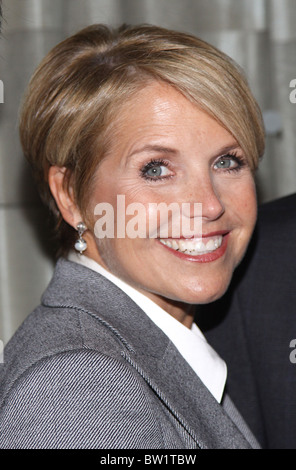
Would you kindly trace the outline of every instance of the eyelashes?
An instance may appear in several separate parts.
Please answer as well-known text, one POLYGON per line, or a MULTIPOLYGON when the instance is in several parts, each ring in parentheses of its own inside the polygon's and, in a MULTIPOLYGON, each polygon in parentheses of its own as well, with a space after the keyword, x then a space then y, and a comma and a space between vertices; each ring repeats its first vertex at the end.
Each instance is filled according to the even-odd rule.
POLYGON ((140 176, 147 180, 154 181, 161 180, 169 177, 173 174, 172 173, 169 169, 169 162, 166 161, 161 159, 152 159, 140 169, 140 176))
POLYGON ((215 167, 219 170, 231 172, 235 172, 240 171, 243 167, 247 165, 247 163, 244 157, 240 156, 235 152, 231 153, 228 153, 219 157, 217 161, 215 162, 214 167, 215 167), (219 167, 218 169, 218 165, 220 165, 219 167))
MULTIPOLYGON (((148 181, 161 181, 165 179, 169 178, 175 174, 170 168, 170 162, 162 159, 152 159, 140 169, 140 176, 144 179, 148 181)), ((247 166, 247 161, 243 156, 239 156, 236 152, 230 152, 226 154, 221 156, 216 159, 213 165, 214 170, 221 172, 226 172, 230 173, 239 172, 243 167, 247 166)))

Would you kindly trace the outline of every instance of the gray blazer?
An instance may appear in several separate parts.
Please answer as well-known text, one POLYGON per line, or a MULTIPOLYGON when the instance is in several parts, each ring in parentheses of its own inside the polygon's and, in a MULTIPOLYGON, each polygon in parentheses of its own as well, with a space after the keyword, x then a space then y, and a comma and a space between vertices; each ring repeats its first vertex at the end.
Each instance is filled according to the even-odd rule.
POLYGON ((167 337, 127 295, 106 279, 86 267, 61 259, 57 264, 53 278, 42 299, 41 305, 29 316, 10 341, 4 352, 4 364, 0 365, 0 448, 32 448, 165 449, 252 448, 258 445, 227 397, 224 408, 213 397, 167 337))

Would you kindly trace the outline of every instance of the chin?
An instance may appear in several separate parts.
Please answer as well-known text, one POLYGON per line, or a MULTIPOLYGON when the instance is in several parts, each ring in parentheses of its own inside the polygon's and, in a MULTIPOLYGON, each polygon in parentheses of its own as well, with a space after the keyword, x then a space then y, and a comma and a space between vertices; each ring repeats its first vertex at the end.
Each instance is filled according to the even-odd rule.
POLYGON ((206 286, 199 286, 198 290, 194 289, 193 291, 188 291, 179 297, 179 301, 189 304, 206 304, 211 303, 217 300, 223 296, 227 290, 230 282, 230 280, 214 288, 210 289, 206 286))

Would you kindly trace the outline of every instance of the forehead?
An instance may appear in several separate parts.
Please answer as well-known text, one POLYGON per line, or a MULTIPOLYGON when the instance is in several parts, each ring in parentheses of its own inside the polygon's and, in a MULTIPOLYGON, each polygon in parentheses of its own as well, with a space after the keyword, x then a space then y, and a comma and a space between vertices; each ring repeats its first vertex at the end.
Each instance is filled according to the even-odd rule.
POLYGON ((167 139, 171 142, 180 142, 185 136, 187 141, 210 143, 213 138, 218 139, 227 139, 233 142, 235 141, 231 134, 214 119, 196 105, 190 101, 180 92, 173 87, 165 83, 154 82, 146 86, 136 93, 117 110, 117 114, 112 123, 112 131, 111 146, 113 151, 116 146, 126 145, 133 147, 140 143, 144 143, 149 144, 151 140, 160 143, 165 143, 167 139))
POLYGON ((155 122, 160 123, 164 120, 164 124, 168 119, 185 118, 189 115, 198 111, 197 106, 192 103, 176 89, 172 86, 163 82, 159 82, 155 81, 146 85, 146 86, 134 94, 128 101, 119 111, 118 116, 118 120, 122 125, 125 122, 133 122, 139 125, 147 120, 152 124, 155 122))

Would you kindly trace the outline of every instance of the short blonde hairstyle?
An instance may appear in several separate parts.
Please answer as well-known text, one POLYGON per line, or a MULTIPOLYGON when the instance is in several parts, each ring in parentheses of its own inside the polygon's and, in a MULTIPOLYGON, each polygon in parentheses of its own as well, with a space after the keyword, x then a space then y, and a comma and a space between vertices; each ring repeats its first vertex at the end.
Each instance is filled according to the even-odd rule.
POLYGON ((117 113, 133 94, 152 80, 163 81, 173 86, 192 102, 213 117, 232 134, 243 150, 252 170, 257 168, 258 162, 264 151, 264 129, 260 110, 252 94, 242 71, 229 57, 204 41, 188 34, 149 25, 125 26, 113 29, 101 24, 87 27, 55 46, 42 61, 32 77, 23 101, 20 119, 20 137, 24 153, 31 165, 43 199, 57 217, 62 250, 64 255, 72 245, 75 231, 63 221, 48 186, 48 173, 50 166, 55 165, 67 168, 77 205, 85 214, 92 178, 97 166, 107 152, 112 136, 108 132, 117 113))

